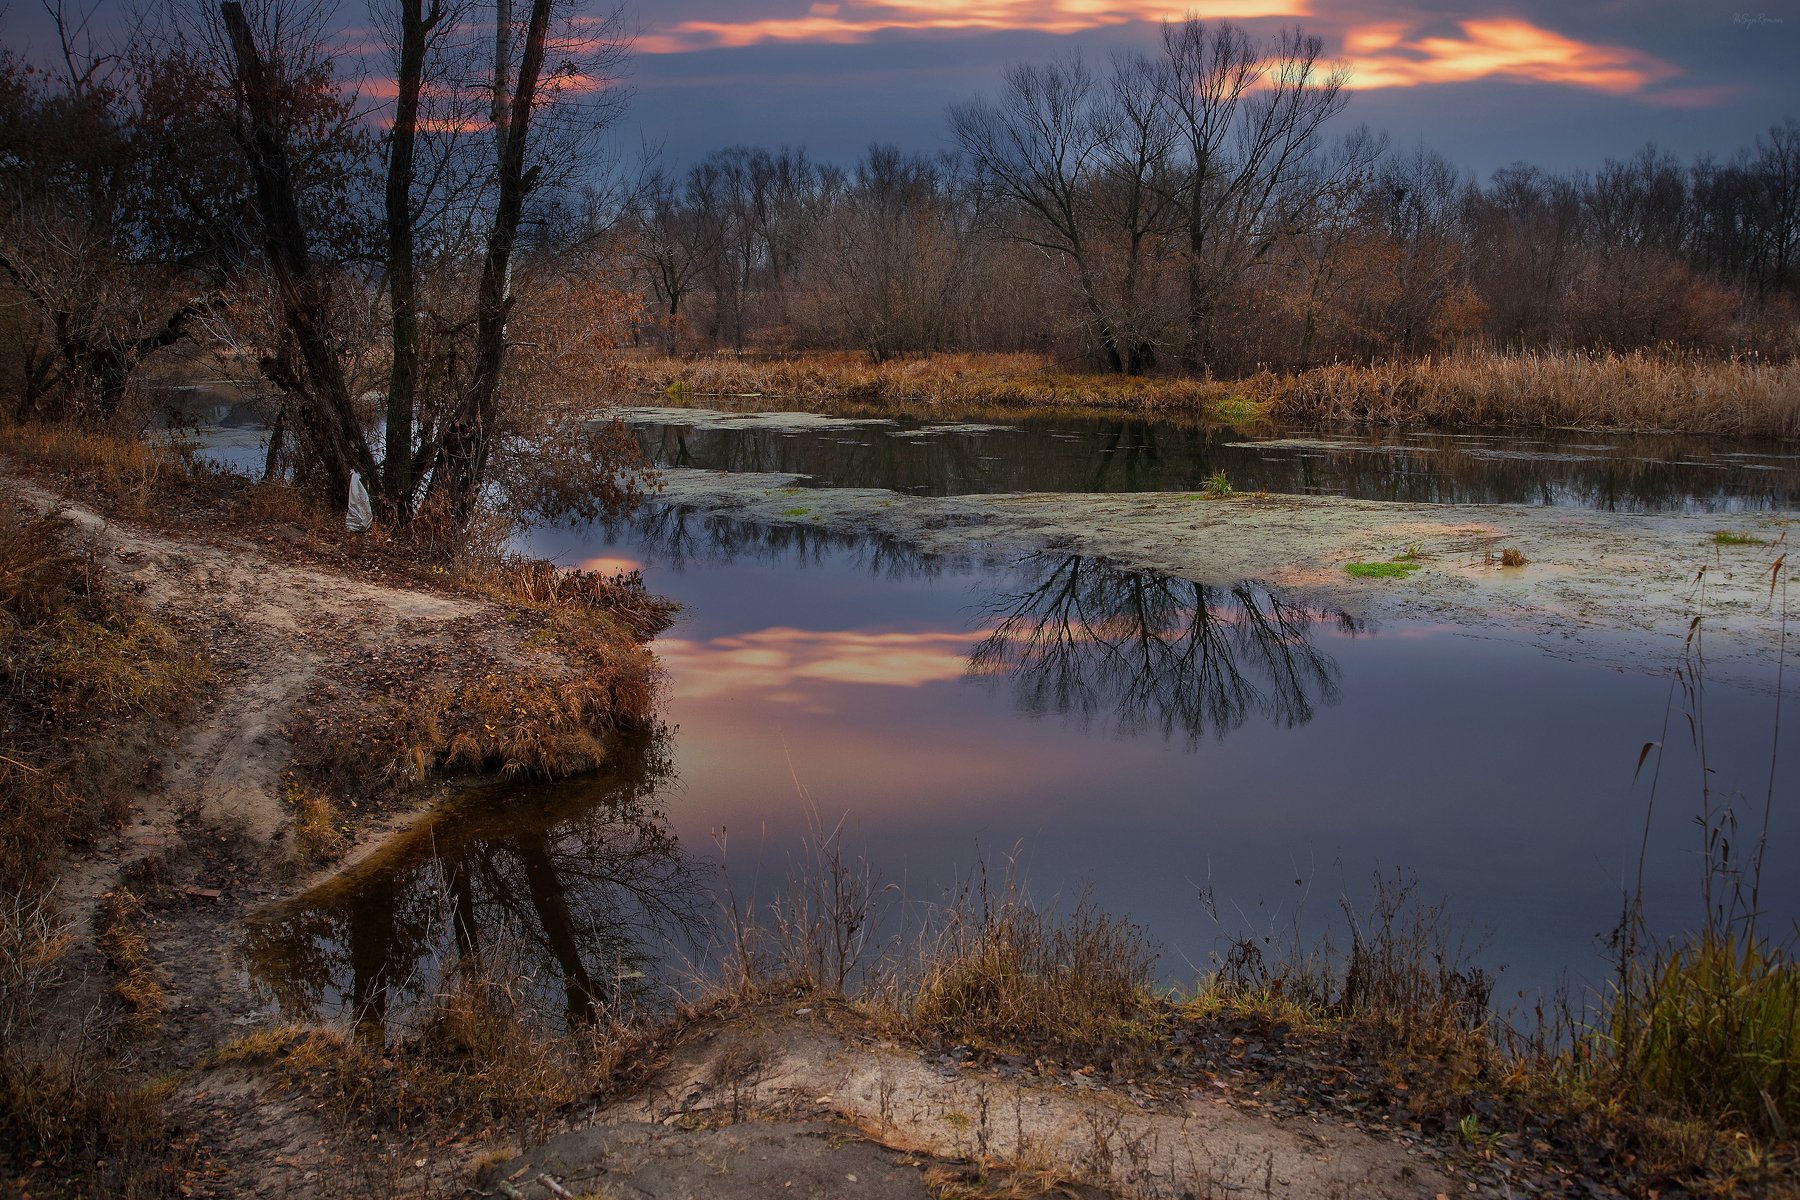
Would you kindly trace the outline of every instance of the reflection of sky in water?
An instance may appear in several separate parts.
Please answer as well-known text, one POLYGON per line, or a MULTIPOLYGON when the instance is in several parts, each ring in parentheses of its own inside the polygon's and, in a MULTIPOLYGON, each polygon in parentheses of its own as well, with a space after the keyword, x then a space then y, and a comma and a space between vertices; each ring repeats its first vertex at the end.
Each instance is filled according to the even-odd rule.
MULTIPOLYGON (((805 826, 802 785, 830 818, 842 811, 884 875, 926 899, 971 863, 978 845, 991 861, 1020 846, 1040 897, 1091 884, 1101 905, 1142 919, 1169 949, 1173 974, 1220 944, 1196 896, 1210 882, 1228 925, 1263 928, 1308 888, 1307 923, 1335 922, 1339 894, 1361 897, 1374 870, 1415 869, 1463 922, 1493 930, 1489 963, 1510 965, 1500 990, 1551 983, 1564 967, 1593 968, 1596 936, 1610 929, 1642 826, 1643 792, 1631 779, 1638 748, 1661 729, 1668 678, 1559 659, 1510 635, 1472 636, 1428 625, 1388 625, 1367 637, 1322 620, 1306 626, 1325 673, 1300 716, 1271 701, 1195 737, 1161 736, 1154 722, 1133 725, 1112 708, 1025 702, 1016 680, 970 673, 966 655, 993 624, 995 594, 1020 587, 1020 578, 967 563, 927 564, 908 574, 891 554, 871 572, 868 548, 822 537, 809 545, 745 545, 729 561, 692 540, 674 570, 656 546, 565 529, 537 534, 530 549, 572 562, 607 554, 645 560, 650 586, 690 606, 663 644, 676 773, 669 818, 690 851, 729 829, 733 858, 760 860, 763 878, 780 875, 805 826)), ((1707 700, 1716 791, 1740 790, 1748 822, 1766 785, 1771 696, 1714 685, 1707 700)), ((1692 756, 1672 748, 1651 856, 1653 917, 1671 926, 1690 918, 1695 875, 1692 756)), ((1783 918, 1800 911, 1800 879, 1771 878, 1764 889, 1783 918)), ((1777 824, 1776 847, 1792 847, 1792 829, 1777 824)), ((1788 739, 1800 732, 1800 707, 1790 706, 1788 739)), ((1789 771, 1777 796, 1800 794, 1789 771)))

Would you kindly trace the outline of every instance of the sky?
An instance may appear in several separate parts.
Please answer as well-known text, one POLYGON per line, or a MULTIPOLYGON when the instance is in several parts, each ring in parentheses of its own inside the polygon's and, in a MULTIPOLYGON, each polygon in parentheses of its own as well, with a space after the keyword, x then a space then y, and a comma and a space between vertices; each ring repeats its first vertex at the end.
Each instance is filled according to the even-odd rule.
MULTIPOLYGON (((652 146, 662 166, 678 172, 715 149, 735 144, 804 146, 816 160, 849 163, 875 141, 925 153, 950 148, 945 111, 950 104, 996 88, 1006 66, 1080 53, 1099 64, 1116 50, 1155 50, 1163 21, 1188 16, 1232 21, 1263 38, 1295 25, 1323 39, 1327 58, 1350 66, 1352 96, 1338 129, 1365 123, 1403 147, 1423 142, 1479 176, 1519 160, 1556 170, 1591 167, 1652 142, 1686 159, 1705 152, 1726 158, 1777 122, 1800 117, 1800 0, 1464 0, 1448 8, 1416 0, 1196 0, 1176 8, 1159 0, 628 0, 625 18, 637 34, 626 80, 634 95, 616 141, 628 160, 652 146)), ((0 9, 0 35, 33 57, 50 47, 42 0, 18 0, 0 9)), ((128 0, 91 0, 97 26, 108 26, 132 8, 128 0)), ((339 0, 347 32, 368 22, 368 0, 339 0)))
POLYGON ((1350 65, 1353 95, 1339 128, 1365 123, 1404 146, 1422 141, 1478 175, 1520 160, 1555 169, 1596 166, 1608 156, 1625 157, 1650 140, 1686 159, 1700 152, 1728 156, 1789 115, 1800 120, 1800 0, 1601 0, 1597 4, 1547 0, 1472 0, 1449 8, 1411 0, 1202 0, 1179 8, 1148 0, 671 0, 637 9, 639 33, 630 81, 635 91, 627 136, 660 145, 665 163, 677 169, 726 144, 804 145, 817 160, 848 162, 876 140, 923 152, 949 148, 946 106, 995 87, 1006 65, 1080 53, 1099 63, 1117 49, 1153 50, 1165 18, 1226 19, 1264 36, 1295 25, 1324 39, 1327 56, 1350 65))

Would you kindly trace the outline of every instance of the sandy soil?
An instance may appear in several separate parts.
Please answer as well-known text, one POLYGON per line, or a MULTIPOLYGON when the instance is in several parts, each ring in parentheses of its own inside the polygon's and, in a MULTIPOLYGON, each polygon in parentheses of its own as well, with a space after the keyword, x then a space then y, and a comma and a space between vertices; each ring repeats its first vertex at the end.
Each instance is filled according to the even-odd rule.
POLYGON ((698 1027, 639 1095, 596 1113, 593 1132, 563 1140, 564 1154, 584 1136, 603 1144, 618 1125, 699 1128, 751 1119, 828 1120, 844 1123, 879 1144, 944 1160, 1004 1163, 1131 1197, 1231 1196, 1397 1199, 1486 1190, 1420 1142, 1395 1135, 1381 1136, 1324 1117, 1282 1121, 1240 1106, 1215 1091, 1148 1103, 1072 1074, 1062 1086, 1044 1086, 922 1057, 829 1010, 805 1004, 753 1007, 698 1027))
MULTIPOLYGON (((1451 624, 1463 629, 1514 628, 1555 653, 1623 666, 1671 665, 1679 658, 1693 616, 1703 614, 1708 665, 1726 676, 1745 676, 1772 663, 1781 632, 1770 595, 1773 567, 1800 512, 1734 516, 1628 514, 1505 505, 1421 505, 1292 496, 1240 495, 1218 500, 1183 494, 1024 494, 932 498, 872 489, 793 489, 797 476, 666 470, 666 501, 762 523, 878 533, 901 539, 929 552, 1019 554, 1052 547, 1215 585, 1254 579, 1374 621, 1403 620, 1451 624), (1389 560, 1411 549, 1422 555, 1423 567, 1407 579, 1358 579, 1344 571, 1347 563, 1389 560), (1721 527, 1758 537, 1770 544, 1717 546, 1712 534, 1721 527), (1488 564, 1506 548, 1519 548, 1529 561, 1516 569, 1488 564)), ((1789 654, 1800 664, 1800 639, 1788 638, 1789 654)))

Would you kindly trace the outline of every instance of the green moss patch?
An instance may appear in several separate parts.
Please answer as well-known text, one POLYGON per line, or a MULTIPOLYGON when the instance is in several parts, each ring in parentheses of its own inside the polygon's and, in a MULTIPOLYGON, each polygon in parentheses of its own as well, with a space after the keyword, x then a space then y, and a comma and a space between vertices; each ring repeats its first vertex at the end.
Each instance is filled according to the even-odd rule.
POLYGON ((1389 561, 1387 562, 1353 562, 1345 565, 1346 572, 1355 578, 1405 578, 1421 568, 1423 564, 1416 561, 1389 561))

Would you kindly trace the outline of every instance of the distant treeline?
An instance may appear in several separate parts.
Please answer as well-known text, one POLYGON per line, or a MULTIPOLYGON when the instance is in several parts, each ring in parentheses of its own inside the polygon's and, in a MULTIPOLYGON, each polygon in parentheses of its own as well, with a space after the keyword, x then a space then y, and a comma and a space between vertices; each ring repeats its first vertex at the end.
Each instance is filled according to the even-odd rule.
POLYGON ((1076 58, 1009 69, 996 92, 953 107, 948 117, 958 150, 930 158, 877 144, 851 167, 814 163, 803 149, 728 147, 684 172, 654 175, 629 204, 615 241, 647 305, 639 337, 668 351, 860 349, 876 359, 941 350, 1037 350, 1119 371, 1291 369, 1462 349, 1543 350, 1678 348, 1719 353, 1793 354, 1800 282, 1800 129, 1791 117, 1727 157, 1704 155, 1686 164, 1650 145, 1591 170, 1556 174, 1519 162, 1479 182, 1424 145, 1396 148, 1362 126, 1337 131, 1351 81, 1320 60, 1320 42, 1295 32, 1263 44, 1226 25, 1170 25, 1158 54, 1117 56, 1101 68, 1076 58))
MULTIPOLYGON (((493 113, 514 111, 511 68, 489 79, 496 50, 473 25, 446 18, 389 47, 409 87, 392 103, 342 70, 320 8, 263 0, 177 10, 125 47, 89 46, 81 25, 60 24, 61 61, 37 67, 0 46, 0 413, 106 421, 136 392, 142 365, 188 347, 265 378, 308 446, 349 444, 329 465, 332 480, 374 470, 374 452, 356 437, 384 406, 385 444, 412 448, 386 485, 402 510, 433 465, 486 459, 442 440, 506 427, 497 399, 579 403, 608 387, 606 355, 623 340, 665 352, 855 350, 877 363, 928 352, 1029 352, 1067 367, 1219 378, 1472 351, 1659 350, 1790 358, 1800 343, 1800 126, 1789 118, 1732 155, 1681 162, 1651 146, 1587 172, 1552 174, 1521 163, 1478 182, 1426 147, 1399 147, 1342 119, 1352 80, 1321 58, 1320 42, 1296 30, 1264 41, 1226 24, 1170 23, 1156 52, 1013 66, 992 91, 949 110, 955 151, 928 157, 877 144, 850 166, 816 164, 800 149, 723 148, 686 170, 606 170, 593 136, 620 118, 618 90, 546 84, 497 143, 493 113), (222 15, 255 20, 233 35, 222 15)), ((559 55, 585 45, 584 80, 616 78, 625 43, 611 26, 576 25, 556 36, 559 55)))

